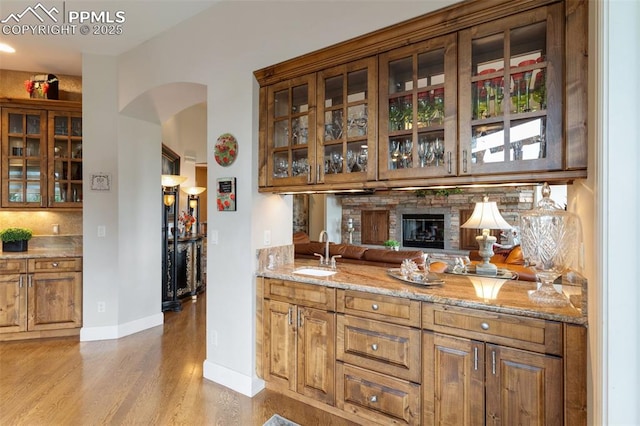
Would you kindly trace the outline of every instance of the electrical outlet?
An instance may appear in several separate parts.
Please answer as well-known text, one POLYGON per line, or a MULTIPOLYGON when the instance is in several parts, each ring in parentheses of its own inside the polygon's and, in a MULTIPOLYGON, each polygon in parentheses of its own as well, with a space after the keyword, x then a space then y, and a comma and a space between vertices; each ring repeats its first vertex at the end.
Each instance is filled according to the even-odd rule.
POLYGON ((218 336, 217 331, 213 330, 215 331, 211 331, 210 336, 210 344, 213 346, 217 346, 218 344, 218 336))
POLYGON ((264 233, 264 245, 267 246, 271 245, 271 231, 269 230, 265 230, 264 233))
POLYGON ((97 228, 97 236, 100 237, 105 237, 106 235, 106 227, 103 225, 99 225, 97 228))
POLYGON ((97 307, 98 313, 105 313, 106 311, 106 304, 104 301, 100 301, 99 303, 98 301, 97 307))
POLYGON ((218 230, 214 230, 216 229, 210 231, 210 238, 211 244, 217 245, 218 243, 218 230))

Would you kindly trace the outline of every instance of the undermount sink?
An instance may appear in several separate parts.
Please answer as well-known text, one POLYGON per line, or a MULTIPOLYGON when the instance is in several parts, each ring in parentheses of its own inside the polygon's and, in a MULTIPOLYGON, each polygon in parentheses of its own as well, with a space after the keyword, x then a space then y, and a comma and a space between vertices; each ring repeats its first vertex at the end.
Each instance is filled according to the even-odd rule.
POLYGON ((303 267, 305 268, 300 268, 293 271, 293 273, 313 276, 322 277, 334 275, 337 271, 328 269, 313 268, 309 267, 303 267))

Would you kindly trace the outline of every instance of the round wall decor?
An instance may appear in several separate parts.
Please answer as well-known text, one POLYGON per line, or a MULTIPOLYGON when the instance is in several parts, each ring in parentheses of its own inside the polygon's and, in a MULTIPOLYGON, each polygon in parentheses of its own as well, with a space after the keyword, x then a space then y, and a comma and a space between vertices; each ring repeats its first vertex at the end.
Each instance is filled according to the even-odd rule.
POLYGON ((215 159, 218 164, 225 167, 231 165, 237 157, 238 144, 236 138, 229 133, 224 133, 218 137, 217 141, 214 148, 215 159))

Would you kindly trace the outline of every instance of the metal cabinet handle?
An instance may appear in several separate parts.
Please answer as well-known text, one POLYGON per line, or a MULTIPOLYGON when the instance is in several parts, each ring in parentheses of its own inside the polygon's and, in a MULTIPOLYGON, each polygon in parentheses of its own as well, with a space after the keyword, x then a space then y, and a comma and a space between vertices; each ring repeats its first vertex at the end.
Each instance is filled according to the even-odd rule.
POLYGON ((452 153, 450 150, 448 153, 448 174, 452 174, 452 153))
POLYGON ((379 306, 376 304, 372 304, 372 308, 375 312, 376 311, 379 309, 379 306))
POLYGON ((298 321, 298 327, 302 327, 303 325, 303 318, 301 314, 301 310, 299 309, 297 313, 298 321))
POLYGON ((477 371, 478 369, 478 346, 474 347, 474 370, 477 371))
POLYGON ((52 262, 51 265, 52 267, 57 268, 59 265, 59 263, 57 262, 52 262))
POLYGON ((490 327, 488 323, 484 322, 482 322, 480 326, 483 330, 489 330, 490 327))
POLYGON ((288 310, 288 324, 291 325, 292 325, 292 307, 289 307, 288 310))
POLYGON ((376 403, 378 401, 378 397, 376 395, 372 395, 374 396, 371 396, 369 400, 371 401, 369 402, 376 403))
POLYGON ((20 275, 19 278, 19 288, 23 288, 23 275, 20 275))
POLYGON ((496 355, 495 351, 492 351, 492 374, 495 375, 496 375, 496 355))
POLYGON ((311 171, 311 167, 308 167, 307 174, 307 183, 312 183, 311 171))
POLYGON ((32 277, 33 277, 32 275, 28 275, 28 287, 31 288, 33 287, 33 282, 32 277))
POLYGON ((378 349, 378 345, 374 343, 374 344, 371 345, 371 349, 374 351, 377 351, 378 349))
POLYGON ((467 173, 467 151, 465 150, 463 150, 463 172, 467 173))

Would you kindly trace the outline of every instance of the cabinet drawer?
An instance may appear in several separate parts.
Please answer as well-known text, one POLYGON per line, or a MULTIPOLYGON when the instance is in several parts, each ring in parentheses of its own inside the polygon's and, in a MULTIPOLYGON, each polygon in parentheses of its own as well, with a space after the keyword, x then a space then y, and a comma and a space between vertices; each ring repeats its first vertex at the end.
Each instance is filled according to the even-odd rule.
POLYGON ((32 259, 34 258, 28 260, 29 264, 28 268, 30 272, 46 272, 69 271, 82 271, 82 258, 42 258, 32 259))
POLYGON ((419 383, 421 378, 421 359, 420 330, 402 326, 394 325, 372 320, 343 315, 338 315, 337 324, 337 359, 355 365, 404 379, 419 383))
POLYGON ((562 324, 555 322, 477 310, 424 303, 422 309, 422 328, 444 333, 522 349, 557 355, 562 355, 562 324))
POLYGON ((420 326, 420 301, 397 297, 380 295, 348 290, 338 290, 338 312, 349 314, 362 317, 380 320, 397 324, 418 327, 420 326))
POLYGON ((3 260, 0 260, 0 274, 15 274, 26 273, 26 267, 27 263, 25 259, 7 259, 3 260))
POLYGON ((336 303, 335 289, 318 285, 299 283, 290 281, 275 279, 267 279, 265 282, 264 297, 268 299, 282 301, 331 311, 335 311, 336 303))
POLYGON ((420 425, 420 386, 416 384, 338 362, 337 367, 337 407, 377 424, 388 425, 420 425))

